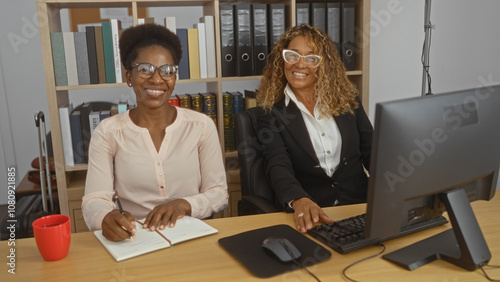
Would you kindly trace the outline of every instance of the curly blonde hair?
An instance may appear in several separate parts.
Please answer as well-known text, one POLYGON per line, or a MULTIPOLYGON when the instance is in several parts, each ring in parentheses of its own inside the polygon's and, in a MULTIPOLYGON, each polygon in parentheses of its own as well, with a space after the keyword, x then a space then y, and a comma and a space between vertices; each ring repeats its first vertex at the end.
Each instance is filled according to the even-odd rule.
POLYGON ((320 115, 325 116, 329 114, 336 116, 347 113, 353 113, 359 105, 356 99, 359 93, 355 86, 348 79, 345 68, 334 44, 325 32, 315 27, 303 23, 302 25, 289 28, 285 33, 281 35, 278 41, 268 56, 267 64, 264 70, 257 97, 258 104, 267 111, 272 109, 273 105, 284 98, 284 92, 287 82, 284 72, 284 66, 285 62, 281 54, 283 49, 286 49, 291 41, 298 36, 304 36, 306 40, 312 48, 314 53, 322 57, 322 60, 316 71, 317 79, 315 86, 315 99, 319 105, 320 115))

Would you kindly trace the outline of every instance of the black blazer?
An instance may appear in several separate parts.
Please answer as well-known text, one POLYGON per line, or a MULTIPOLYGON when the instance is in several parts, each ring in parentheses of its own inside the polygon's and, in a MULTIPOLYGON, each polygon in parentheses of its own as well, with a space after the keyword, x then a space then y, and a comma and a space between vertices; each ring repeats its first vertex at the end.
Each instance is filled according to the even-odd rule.
POLYGON ((340 204, 349 204, 366 202, 368 181, 363 166, 369 171, 371 147, 373 128, 360 102, 354 114, 347 114, 334 117, 340 132, 342 140, 340 163, 333 175, 329 177, 319 165, 319 161, 316 155, 301 113, 292 99, 287 107, 283 100, 274 105, 272 111, 262 116, 259 120, 259 138, 263 146, 263 151, 267 176, 276 194, 276 201, 287 211, 287 202, 303 197, 310 198, 321 207, 332 206, 337 199, 340 204))

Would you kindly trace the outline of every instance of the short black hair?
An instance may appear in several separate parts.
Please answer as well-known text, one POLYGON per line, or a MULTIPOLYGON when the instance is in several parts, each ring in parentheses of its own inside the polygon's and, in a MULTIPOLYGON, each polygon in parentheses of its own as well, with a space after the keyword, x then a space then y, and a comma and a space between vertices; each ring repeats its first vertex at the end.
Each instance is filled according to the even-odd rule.
POLYGON ((139 49, 146 47, 157 45, 169 50, 172 55, 175 65, 178 65, 182 56, 181 44, 179 39, 176 34, 161 25, 153 24, 141 24, 124 30, 119 41, 120 57, 123 65, 126 70, 130 70, 132 67, 132 62, 137 58, 139 49))

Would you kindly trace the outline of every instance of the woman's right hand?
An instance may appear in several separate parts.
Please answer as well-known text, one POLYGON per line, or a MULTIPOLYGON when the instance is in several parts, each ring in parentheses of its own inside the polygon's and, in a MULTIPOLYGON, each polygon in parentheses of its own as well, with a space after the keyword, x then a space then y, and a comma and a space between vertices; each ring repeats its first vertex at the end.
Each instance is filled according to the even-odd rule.
POLYGON ((300 198, 293 201, 292 206, 294 210, 294 217, 296 224, 297 228, 300 232, 305 233, 314 227, 314 225, 320 221, 323 223, 328 223, 335 222, 330 218, 326 214, 315 202, 308 198, 300 198))
POLYGON ((133 235, 135 234, 136 230, 135 218, 129 213, 125 211, 123 216, 120 211, 115 209, 106 214, 102 222, 102 233, 104 237, 111 241, 120 241, 131 238, 127 232, 127 230, 133 235))

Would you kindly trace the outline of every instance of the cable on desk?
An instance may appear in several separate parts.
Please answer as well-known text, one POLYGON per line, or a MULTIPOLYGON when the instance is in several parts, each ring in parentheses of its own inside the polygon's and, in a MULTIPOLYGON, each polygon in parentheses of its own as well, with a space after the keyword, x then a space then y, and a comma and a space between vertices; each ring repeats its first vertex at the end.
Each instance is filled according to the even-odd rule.
POLYGON ((384 252, 386 248, 384 244, 382 243, 377 244, 382 247, 381 251, 375 254, 364 258, 353 263, 349 265, 345 268, 344 269, 342 273, 345 278, 350 281, 354 282, 358 282, 358 281, 351 278, 346 274, 346 271, 350 268, 357 264, 369 259, 374 258, 380 255, 384 252))
POLYGON ((295 258, 293 261, 297 266, 300 266, 298 267, 302 268, 307 271, 310 275, 316 279, 316 281, 321 282, 321 280, 311 272, 303 265, 299 263, 295 258))
POLYGON ((486 264, 482 263, 484 264, 480 264, 479 267, 482 271, 486 278, 490 281, 500 281, 500 280, 494 279, 493 279, 487 275, 486 271, 485 271, 484 267, 496 268, 500 268, 500 266, 498 265, 492 265, 486 264))

